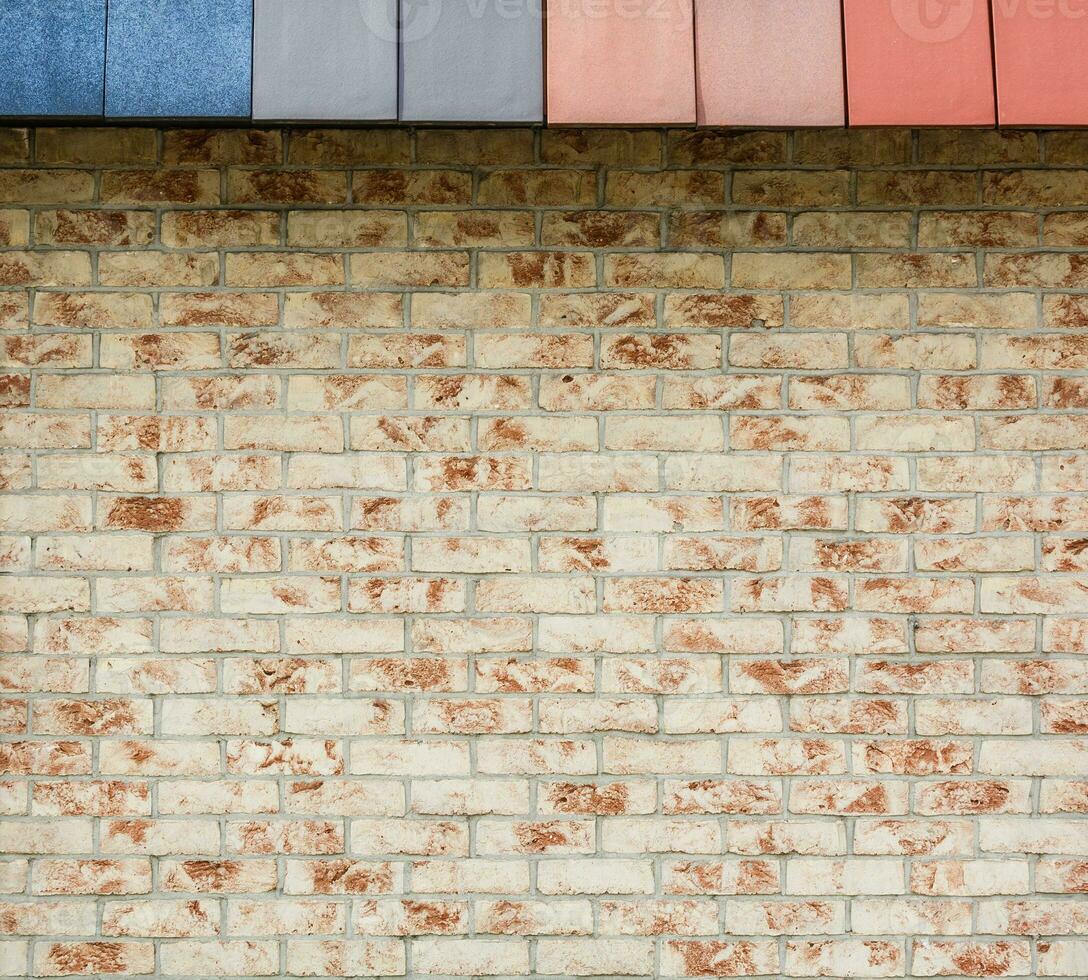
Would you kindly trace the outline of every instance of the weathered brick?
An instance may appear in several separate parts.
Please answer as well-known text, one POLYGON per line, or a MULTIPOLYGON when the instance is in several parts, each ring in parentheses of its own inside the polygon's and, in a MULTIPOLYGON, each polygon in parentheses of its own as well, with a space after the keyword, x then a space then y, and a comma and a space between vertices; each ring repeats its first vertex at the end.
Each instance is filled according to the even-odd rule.
MULTIPOLYGON (((274 211, 176 211, 163 214, 161 226, 161 238, 164 245, 177 248, 251 247, 280 244, 280 219, 274 211)), ((110 244, 128 244, 123 241, 110 244)))
MULTIPOLYGON (((35 220, 35 239, 41 245, 94 245, 119 247, 148 245, 153 241, 155 230, 154 213, 147 211, 53 209, 38 211, 35 220)), ((21 243, 12 241, 7 244, 16 245, 21 243)))
POLYGON ((232 169, 228 171, 227 186, 227 200, 234 204, 343 204, 347 202, 348 184, 347 175, 341 172, 314 170, 292 170, 232 169))
POLYGON ((215 170, 202 169, 198 170, 155 170, 107 171, 102 174, 100 200, 104 203, 127 205, 169 203, 173 204, 214 205, 220 203, 220 186, 219 175, 215 170))
POLYGON ((217 166, 251 164, 274 164, 281 161, 283 137, 279 131, 251 129, 177 129, 163 132, 163 162, 167 165, 190 164, 208 164, 217 166))
MULTIPOLYGON (((293 165, 353 166, 357 164, 392 165, 408 163, 410 158, 410 134, 407 130, 390 128, 378 129, 301 129, 290 132, 288 147, 288 162, 293 165)), ((229 162, 278 163, 278 158, 264 160, 224 161, 229 162)))
POLYGON ((851 286, 851 269, 849 256, 826 253, 797 255, 781 253, 768 253, 764 254, 745 252, 733 254, 731 283, 734 287, 748 289, 845 289, 851 286))
POLYGON ((500 170, 491 170, 481 177, 477 193, 477 201, 480 205, 497 206, 566 206, 595 204, 597 197, 597 183, 595 171, 573 170, 500 170))

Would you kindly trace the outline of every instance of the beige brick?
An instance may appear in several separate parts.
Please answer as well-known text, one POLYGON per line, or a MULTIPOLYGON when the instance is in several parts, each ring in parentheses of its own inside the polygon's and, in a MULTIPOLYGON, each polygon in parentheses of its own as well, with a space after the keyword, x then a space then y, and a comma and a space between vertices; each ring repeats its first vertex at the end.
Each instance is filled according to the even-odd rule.
POLYGON ((292 212, 287 217, 287 245, 298 247, 334 248, 387 247, 407 245, 407 221, 403 213, 372 210, 362 211, 330 211, 308 210, 292 212))
POLYGON ((595 165, 600 164, 617 165, 656 166, 661 162, 662 142, 659 133, 649 130, 578 129, 545 130, 542 134, 542 158, 545 163, 575 165, 595 165))
POLYGON ((976 343, 973 337, 966 335, 945 335, 928 334, 912 336, 892 335, 877 335, 856 337, 854 352, 854 359, 856 367, 868 369, 921 369, 962 371, 977 367, 976 343))
POLYGON ((322 286, 344 284, 343 260, 331 255, 299 252, 272 253, 274 252, 229 254, 226 259, 226 283, 234 286, 267 288, 281 286, 322 286))
POLYGON ((1003 172, 996 172, 983 175, 983 199, 985 203, 1009 206, 1047 207, 1085 204, 1084 193, 1079 181, 1082 174, 1075 170, 1011 170, 1003 172))
POLYGON ((505 368, 587 368, 593 366, 593 337, 588 334, 525 334, 521 333, 499 334, 482 335, 483 343, 475 355, 475 365, 480 368, 500 369, 505 368))
POLYGON ((11 127, 0 129, 0 159, 6 164, 28 162, 30 153, 29 146, 29 130, 25 128, 15 128, 11 127))
POLYGON ((592 908, 588 901, 576 900, 560 902, 530 901, 486 900, 474 903, 479 931, 484 933, 526 935, 538 932, 550 935, 586 935, 592 931, 592 908))
POLYGON ((485 165, 530 163, 533 158, 533 130, 527 127, 465 130, 453 129, 433 129, 420 132, 417 141, 418 162, 429 163, 485 165))
POLYGON ((745 252, 733 254, 731 284, 737 288, 760 289, 845 289, 851 286, 851 269, 849 256, 827 253, 816 253, 800 255, 784 254, 763 254, 745 252))
POLYGON ((189 293, 165 294, 160 297, 160 319, 164 326, 212 326, 255 327, 275 325, 279 320, 278 303, 275 294, 265 293, 252 293, 246 294, 217 292, 219 293, 189 293))
POLYGON ((686 334, 641 333, 612 335, 603 339, 601 346, 601 367, 615 370, 639 370, 650 369, 683 370, 714 369, 720 365, 722 357, 722 344, 718 337, 710 335, 686 334))
POLYGON ((655 326, 656 320, 652 293, 619 293, 611 292, 602 294, 584 293, 559 293, 545 294, 540 297, 540 326, 545 327, 638 327, 655 326))
POLYGON ((282 154, 282 138, 280 133, 275 131, 251 129, 176 129, 163 133, 163 161, 167 164, 206 163, 217 165, 276 163, 280 161, 282 154))
POLYGON ((0 213, 0 244, 7 246, 26 246, 29 240, 30 216, 29 211, 12 209, 2 209, 0 213))
POLYGON ((384 170, 356 170, 352 179, 352 196, 354 201, 371 205, 466 205, 470 203, 472 192, 472 178, 470 173, 456 170, 384 170))
MULTIPOLYGON (((12 415, 0 421, 0 443, 4 448, 49 449, 90 449, 90 424, 86 414, 60 414, 48 412, 36 415, 12 415)), ((25 464, 25 483, 21 476, 22 467, 11 470, 12 489, 30 485, 29 457, 22 457, 25 464)), ((66 394, 64 387, 54 387, 54 396, 60 398, 66 394)), ((12 504, 17 505, 18 501, 13 499, 12 504)), ((16 461, 21 457, 11 457, 16 461)))
POLYGON ((863 288, 945 288, 949 287, 970 288, 978 284, 974 256, 969 254, 918 253, 895 256, 864 254, 857 257, 857 285, 863 288))
POLYGON ((846 367, 848 362, 847 337, 841 334, 786 335, 780 336, 756 334, 743 334, 730 339, 729 364, 744 367, 773 368, 792 368, 805 367, 815 369, 824 369, 846 367))
POLYGON ((412 327, 435 329, 464 328, 478 326, 491 327, 524 327, 530 324, 531 297, 527 294, 456 294, 436 292, 432 293, 417 293, 412 298, 412 327))
POLYGON ((652 212, 581 210, 583 211, 547 212, 542 220, 541 243, 547 246, 602 247, 624 247, 657 246, 660 241, 660 217, 652 212))
POLYGON ((920 247, 949 248, 968 246, 983 247, 1031 247, 1038 242, 1038 218, 1030 212, 957 211, 927 213, 920 217, 918 243, 920 247))
POLYGON ((94 174, 73 170, 4 170, 0 177, 0 202, 26 204, 84 204, 92 201, 94 192, 94 174))
MULTIPOLYGON (((586 253, 540 252, 508 252, 504 253, 483 253, 479 259, 479 285, 484 288, 550 288, 591 286, 595 284, 595 272, 592 257, 586 253)), ((449 283, 455 285, 464 283, 449 283)))
POLYGON ((695 451, 711 451, 724 449, 724 438, 719 420, 703 416, 681 417, 661 418, 612 418, 607 423, 604 444, 607 449, 649 451, 669 451, 672 447, 680 445, 695 451))
POLYGON ((866 128, 852 127, 848 129, 832 129, 828 128, 799 130, 795 135, 794 160, 803 164, 839 165, 863 163, 875 165, 891 165, 909 163, 911 154, 911 134, 908 130, 893 128, 866 128))
POLYGON ((786 133, 757 131, 743 132, 709 131, 687 131, 680 129, 669 132, 667 141, 670 160, 678 164, 702 164, 714 166, 721 166, 732 163, 749 164, 767 164, 783 162, 786 158, 787 142, 786 133))
POLYGON ((841 330, 846 329, 907 329, 909 322, 907 296, 892 294, 868 294, 853 292, 845 294, 828 293, 804 294, 791 297, 790 306, 790 322, 795 327, 841 330))
POLYGON ((477 193, 477 202, 482 205, 514 206, 519 205, 543 206, 593 205, 597 198, 596 174, 592 171, 564 170, 551 169, 539 171, 498 169, 491 171, 481 177, 477 193))
POLYGON ((216 256, 198 254, 119 252, 101 256, 99 262, 99 281, 102 285, 126 287, 211 287, 219 284, 219 266, 216 256))
MULTIPOLYGON (((423 211, 413 218, 413 239, 418 245, 437 248, 460 247, 531 247, 535 240, 535 225, 532 211, 508 211, 492 210, 478 211, 423 211)), ((571 242, 545 242, 549 244, 580 244, 571 242)))
POLYGON ((828 206, 848 204, 850 176, 847 171, 765 171, 747 170, 735 173, 732 183, 732 203, 742 205, 785 206, 828 206))
MULTIPOLYGON (((357 294, 334 292, 292 292, 285 297, 284 325, 290 328, 307 328, 312 329, 341 328, 349 325, 357 327, 400 327, 404 321, 402 297, 396 294, 384 293, 357 294)), ((368 338, 358 337, 360 341, 368 338)))
POLYGON ((549 895, 607 894, 650 894, 654 888, 651 862, 631 859, 590 859, 582 858, 573 860, 559 859, 541 864, 538 869, 538 887, 541 893, 549 895))
POLYGON ((18 335, 0 338, 0 363, 5 367, 41 367, 58 369, 69 368, 91 368, 91 353, 90 338, 71 334, 50 334, 31 337, 18 335))
POLYGON ((163 245, 178 248, 210 248, 272 246, 280 244, 280 223, 278 214, 271 211, 207 211, 171 211, 162 216, 161 236, 163 245))
POLYGON ((919 133, 919 155, 921 162, 929 164, 979 164, 983 162, 1004 163, 1034 163, 1038 161, 1039 147, 1039 138, 1034 132, 1009 130, 995 131, 973 130, 953 135, 949 130, 927 129, 919 133))
POLYGON ((974 174, 960 171, 922 170, 860 170, 856 178, 856 191, 858 204, 883 206, 954 205, 971 205, 977 203, 977 180, 974 174))
MULTIPOLYGON (((673 253, 660 253, 656 255, 633 254, 605 256, 604 285, 626 288, 720 288, 726 285, 721 257, 705 254, 673 253)), ((580 285, 592 285, 591 281, 580 285)))
POLYGON ((207 169, 191 170, 158 170, 106 171, 101 178, 100 200, 104 203, 126 205, 167 203, 171 204, 216 205, 220 200, 220 186, 219 175, 216 171, 207 169))
POLYGON ((153 212, 141 211, 56 209, 37 211, 34 224, 36 241, 40 244, 55 245, 94 245, 122 247, 148 245, 154 239, 155 225, 153 212))
POLYGON ((131 336, 107 336, 102 338, 99 353, 100 366, 120 371, 159 370, 203 370, 219 368, 223 362, 219 335, 207 332, 197 333, 147 334, 131 336))
POLYGON ((387 286, 434 286, 463 287, 468 285, 469 266, 468 255, 462 252, 408 253, 384 252, 380 253, 353 255, 350 260, 351 280, 354 285, 364 287, 387 286))
MULTIPOLYGON (((384 129, 302 129, 291 132, 288 153, 288 162, 294 165, 348 166, 358 164, 396 165, 409 162, 410 150, 410 137, 407 131, 388 128, 384 129)), ((249 160, 228 162, 279 162, 277 158, 266 160, 249 160)), ((278 146, 279 134, 275 134, 278 146)))
POLYGON ((45 408, 154 410, 154 382, 149 376, 93 374, 77 375, 50 375, 42 379, 37 394, 39 406, 45 408))
POLYGON ((1084 263, 1080 254, 1044 253, 1034 253, 987 256, 983 273, 985 285, 1003 288, 1018 286, 1052 288, 1056 287, 1077 288, 1082 287, 1087 277, 1084 263))
POLYGON ((608 175, 605 196, 605 203, 612 206, 631 207, 688 205, 695 204, 722 205, 725 199, 725 186, 722 174, 697 170, 676 170, 654 173, 617 170, 611 170, 608 175))
POLYGON ((0 293, 0 329, 7 330, 18 330, 25 329, 29 324, 29 301, 27 291, 11 291, 0 293))
POLYGON ((228 171, 227 200, 236 204, 271 203, 342 204, 346 202, 347 184, 346 174, 326 171, 288 171, 253 169, 232 169, 228 171))
POLYGON ((704 862, 667 862, 663 868, 666 895, 733 895, 778 894, 781 889, 780 879, 776 865, 766 861, 745 861, 728 860, 704 862))
POLYGON ((74 252, 11 251, 0 253, 0 286, 78 286, 89 285, 91 281, 90 257, 87 253, 74 252))
POLYGON ((87 328, 134 328, 151 326, 153 315, 151 297, 135 293, 41 292, 36 295, 34 307, 34 321, 36 325, 87 328))

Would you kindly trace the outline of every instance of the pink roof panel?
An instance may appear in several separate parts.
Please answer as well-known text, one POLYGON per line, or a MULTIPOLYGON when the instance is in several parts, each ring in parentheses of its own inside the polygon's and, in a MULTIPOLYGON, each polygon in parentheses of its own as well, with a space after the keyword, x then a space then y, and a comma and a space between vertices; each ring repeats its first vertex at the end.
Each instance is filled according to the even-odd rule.
POLYGON ((845 0, 846 59, 850 125, 994 125, 995 115, 989 12, 987 0, 845 0))
POLYGON ((547 117, 551 124, 689 124, 695 122, 694 46, 692 0, 556 0, 547 6, 547 117))
POLYGON ((1036 0, 993 0, 995 40, 998 114, 1001 125, 1088 125, 1088 5, 1070 1, 1041 3, 1036 0))
POLYGON ((840 0, 695 0, 695 23, 698 123, 705 125, 742 126, 842 126, 845 121, 845 107, 840 0))

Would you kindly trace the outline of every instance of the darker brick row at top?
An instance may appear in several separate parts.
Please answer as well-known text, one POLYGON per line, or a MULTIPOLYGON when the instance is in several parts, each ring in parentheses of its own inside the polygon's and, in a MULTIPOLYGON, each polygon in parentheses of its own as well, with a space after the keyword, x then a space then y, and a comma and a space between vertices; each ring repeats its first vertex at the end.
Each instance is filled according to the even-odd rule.
POLYGON ((541 0, 0 0, 0 117, 223 118, 295 121, 541 122, 556 124, 689 124, 757 127, 823 125, 1088 125, 1088 0, 804 0, 548 0, 545 19, 541 0))

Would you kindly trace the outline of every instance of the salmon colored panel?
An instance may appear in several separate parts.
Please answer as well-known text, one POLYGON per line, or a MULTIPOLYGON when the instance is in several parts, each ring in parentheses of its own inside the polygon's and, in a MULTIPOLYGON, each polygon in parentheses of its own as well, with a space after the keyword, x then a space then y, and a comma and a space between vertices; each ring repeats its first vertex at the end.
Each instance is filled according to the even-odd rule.
POLYGON ((692 0, 553 0, 547 8, 547 120, 554 124, 619 124, 694 123, 695 117, 694 45, 692 0))
POLYGON ((845 0, 845 30, 849 121, 851 125, 994 125, 995 115, 988 3, 984 0, 845 0))
POLYGON ((993 0, 999 121, 1003 125, 1088 125, 1088 5, 1069 0, 1041 3, 1036 0, 993 0))
POLYGON ((695 25, 698 123, 708 125, 751 126, 842 126, 845 118, 840 0, 695 0, 695 25))

